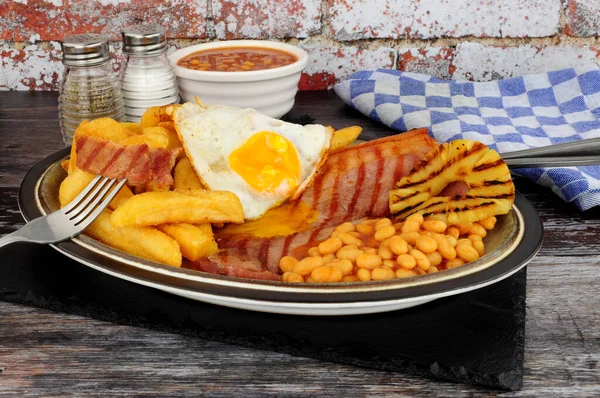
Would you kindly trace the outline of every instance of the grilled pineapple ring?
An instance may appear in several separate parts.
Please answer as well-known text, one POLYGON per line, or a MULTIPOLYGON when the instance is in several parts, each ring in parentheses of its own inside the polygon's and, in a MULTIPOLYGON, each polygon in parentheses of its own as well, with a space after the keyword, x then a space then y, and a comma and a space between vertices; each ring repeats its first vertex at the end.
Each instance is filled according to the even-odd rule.
POLYGON ((401 179, 389 193, 389 205, 391 213, 397 218, 402 219, 413 213, 419 213, 425 217, 430 216, 443 220, 450 224, 463 224, 478 221, 490 216, 509 213, 514 201, 515 189, 508 167, 498 153, 480 142, 471 140, 456 140, 449 143, 443 143, 431 151, 415 166, 410 174, 401 179), (447 185, 459 181, 464 182, 469 190, 465 193, 452 196, 438 196, 447 185))

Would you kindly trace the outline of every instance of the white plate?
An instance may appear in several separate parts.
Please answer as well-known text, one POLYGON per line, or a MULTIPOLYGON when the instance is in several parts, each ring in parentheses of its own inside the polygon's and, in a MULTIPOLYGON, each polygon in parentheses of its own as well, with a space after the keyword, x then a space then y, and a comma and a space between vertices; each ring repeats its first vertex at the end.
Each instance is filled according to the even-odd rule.
MULTIPOLYGON (((292 284, 274 281, 260 281, 212 274, 181 268, 176 268, 132 256, 104 245, 85 235, 54 245, 55 249, 69 257, 96 270, 136 283, 188 298, 218 305, 256 311, 301 315, 354 315, 398 310, 426 303, 436 299, 479 289, 502 280, 522 269, 535 255, 541 247, 543 231, 540 219, 532 205, 522 195, 517 194, 513 208, 508 214, 499 217, 496 226, 485 239, 487 253, 478 260, 461 267, 411 278, 355 283, 323 284, 292 284)), ((66 174, 60 166, 60 161, 69 155, 69 147, 43 160, 30 170, 23 181, 19 195, 19 205, 24 218, 28 221, 58 208, 58 186, 66 174)))

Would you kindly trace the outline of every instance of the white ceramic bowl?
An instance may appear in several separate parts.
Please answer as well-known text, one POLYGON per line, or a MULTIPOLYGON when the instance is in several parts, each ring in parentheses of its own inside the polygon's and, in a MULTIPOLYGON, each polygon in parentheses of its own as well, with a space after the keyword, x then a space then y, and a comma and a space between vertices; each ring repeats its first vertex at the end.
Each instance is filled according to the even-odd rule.
POLYGON ((206 43, 185 47, 172 53, 169 57, 176 74, 181 97, 184 102, 194 102, 196 96, 205 104, 221 104, 245 108, 254 108, 259 112, 275 118, 279 118, 289 111, 293 106, 301 74, 307 63, 308 57, 306 52, 298 47, 284 43, 262 40, 233 40, 206 43), (298 59, 295 63, 285 66, 271 69, 254 71, 234 72, 199 71, 177 66, 177 61, 187 55, 201 50, 232 47, 246 47, 264 47, 282 50, 295 55, 298 59))

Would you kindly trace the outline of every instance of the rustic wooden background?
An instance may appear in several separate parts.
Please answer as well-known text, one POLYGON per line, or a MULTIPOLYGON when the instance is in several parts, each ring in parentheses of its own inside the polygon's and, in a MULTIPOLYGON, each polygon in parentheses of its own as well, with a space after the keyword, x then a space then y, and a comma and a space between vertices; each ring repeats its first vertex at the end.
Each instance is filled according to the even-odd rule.
MULTIPOLYGON (((0 395, 12 396, 117 395, 143 395, 176 396, 187 395, 260 397, 268 395, 287 396, 430 396, 583 397, 600 396, 600 208, 583 213, 563 202, 550 191, 525 180, 516 179, 517 188, 534 204, 544 223, 544 243, 540 252, 528 266, 524 385, 522 390, 510 393, 337 364, 272 352, 246 348, 212 341, 121 325, 0 301, 0 395)), ((57 98, 55 92, 0 92, 0 235, 12 232, 23 224, 17 205, 18 188, 26 172, 38 161, 64 147, 60 137, 57 116, 57 98)), ((296 114, 309 114, 319 122, 339 128, 352 124, 362 124, 367 138, 370 132, 379 131, 382 127, 347 110, 332 92, 300 92, 296 114)))

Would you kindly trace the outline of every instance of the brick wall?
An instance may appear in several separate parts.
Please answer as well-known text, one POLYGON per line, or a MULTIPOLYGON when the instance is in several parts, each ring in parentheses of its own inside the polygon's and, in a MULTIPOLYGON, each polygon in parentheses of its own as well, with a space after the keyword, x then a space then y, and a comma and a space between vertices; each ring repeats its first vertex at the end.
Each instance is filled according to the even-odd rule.
POLYGON ((300 84, 301 90, 326 89, 358 69, 381 67, 426 73, 439 77, 483 81, 592 63, 600 63, 600 0, 236 0, 0 0, 0 45, 1 61, 0 90, 57 90, 63 70, 59 40, 66 35, 88 32, 101 33, 110 37, 116 72, 121 67, 122 57, 120 35, 122 27, 143 21, 157 23, 167 28, 170 50, 205 41, 247 38, 279 40, 298 45, 308 51, 310 59, 300 84))

